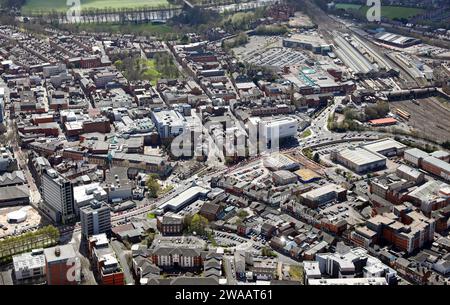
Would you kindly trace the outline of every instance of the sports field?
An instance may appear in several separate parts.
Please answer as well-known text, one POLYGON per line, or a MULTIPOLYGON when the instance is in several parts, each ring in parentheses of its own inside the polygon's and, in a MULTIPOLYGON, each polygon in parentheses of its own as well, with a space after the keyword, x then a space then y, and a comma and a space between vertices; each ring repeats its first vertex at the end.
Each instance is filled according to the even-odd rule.
MULTIPOLYGON (((400 18, 409 18, 417 15, 423 12, 423 10, 418 8, 405 7, 393 6, 381 6, 381 16, 389 19, 400 18)), ((366 14, 368 8, 367 6, 363 6, 356 4, 352 4, 340 3, 336 4, 336 8, 340 9, 349 10, 358 10, 364 14, 366 14)))
MULTIPOLYGON (((90 9, 119 8, 135 8, 147 6, 153 6, 166 5, 168 4, 167 0, 80 0, 81 5, 81 9, 90 9)), ((25 5, 21 8, 23 12, 40 11, 50 11, 54 10, 61 11, 66 11, 68 8, 67 4, 68 0, 27 0, 25 5)), ((72 1, 76 3, 76 0, 72 1)))

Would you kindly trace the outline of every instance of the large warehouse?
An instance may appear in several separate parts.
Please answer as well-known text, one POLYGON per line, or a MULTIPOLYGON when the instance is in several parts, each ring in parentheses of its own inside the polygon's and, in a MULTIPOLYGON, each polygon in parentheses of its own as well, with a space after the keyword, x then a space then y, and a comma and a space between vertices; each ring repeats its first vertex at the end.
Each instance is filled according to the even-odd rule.
POLYGON ((167 211, 169 210, 175 212, 179 211, 188 205, 191 204, 198 199, 206 197, 209 190, 202 187, 194 185, 177 194, 173 197, 158 207, 163 211, 167 211))
POLYGON ((431 156, 427 157, 422 160, 422 169, 423 169, 427 171, 448 181, 450 181, 450 163, 448 163, 435 157, 431 156))
POLYGON ((386 162, 387 158, 380 154, 376 152, 372 152, 366 149, 360 147, 345 149, 341 151, 335 151, 331 153, 331 157, 334 161, 339 163, 350 169, 355 172, 361 174, 368 172, 384 169, 386 166, 386 162))
POLYGON ((283 39, 283 46, 291 48, 300 48, 308 50, 313 52, 317 54, 325 54, 332 51, 332 46, 324 41, 320 36, 316 35, 295 34, 291 36, 293 37, 283 39))
POLYGON ((383 32, 376 35, 375 36, 376 40, 377 40, 383 43, 391 45, 397 47, 404 48, 412 46, 421 43, 421 40, 410 37, 400 35, 386 32, 383 32))
POLYGON ((371 142, 363 146, 365 149, 375 153, 379 153, 380 154, 388 157, 391 156, 395 156, 402 155, 407 147, 407 146, 401 143, 390 138, 386 138, 384 139, 379 140, 372 142, 371 142))
POLYGON ((430 155, 429 154, 417 148, 412 148, 404 151, 404 160, 408 162, 415 165, 415 166, 420 167, 421 163, 423 159, 428 157, 430 155))

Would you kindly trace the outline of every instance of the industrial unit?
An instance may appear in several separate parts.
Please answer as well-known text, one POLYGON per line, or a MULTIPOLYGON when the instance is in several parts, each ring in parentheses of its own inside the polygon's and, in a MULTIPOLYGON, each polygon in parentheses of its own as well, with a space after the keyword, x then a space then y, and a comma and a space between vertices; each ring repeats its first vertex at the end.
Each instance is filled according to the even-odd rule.
POLYGON ((341 151, 333 151, 331 154, 331 159, 341 164, 355 172, 361 174, 373 171, 380 170, 386 167, 386 162, 387 158, 380 154, 375 152, 372 152, 364 148, 359 147, 355 148, 345 149, 341 151))

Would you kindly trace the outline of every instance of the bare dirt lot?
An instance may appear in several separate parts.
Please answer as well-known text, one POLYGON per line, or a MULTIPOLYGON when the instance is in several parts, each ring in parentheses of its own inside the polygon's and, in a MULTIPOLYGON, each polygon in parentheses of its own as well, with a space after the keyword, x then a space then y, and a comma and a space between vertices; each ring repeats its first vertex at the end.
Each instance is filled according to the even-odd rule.
POLYGON ((419 132, 421 136, 423 136, 435 141, 442 142, 450 139, 450 103, 436 98, 417 99, 417 104, 410 101, 391 102, 391 109, 396 108, 406 111, 411 114, 408 125, 419 132))
POLYGON ((18 206, 14 207, 8 207, 0 209, 0 224, 4 225, 0 230, 0 238, 2 238, 11 235, 23 233, 36 229, 42 222, 41 216, 39 214, 33 207, 29 206, 18 206), (20 210, 26 211, 27 218, 24 222, 18 223, 8 223, 7 218, 8 213, 20 210))

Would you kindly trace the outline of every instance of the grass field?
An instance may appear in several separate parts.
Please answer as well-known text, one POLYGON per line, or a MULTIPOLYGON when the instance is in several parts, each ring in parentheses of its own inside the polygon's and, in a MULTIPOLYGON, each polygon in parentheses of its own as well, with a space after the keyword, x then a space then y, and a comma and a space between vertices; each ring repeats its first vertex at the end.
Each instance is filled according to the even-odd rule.
POLYGON ((342 9, 346 10, 349 9, 353 9, 357 10, 361 8, 362 5, 358 4, 344 3, 340 3, 336 4, 336 6, 337 9, 342 9))
MULTIPOLYGON (((92 9, 115 8, 134 8, 148 6, 153 6, 166 5, 168 4, 167 0, 80 0, 82 10, 83 9, 92 9)), ((50 11, 54 10, 61 11, 66 11, 68 8, 67 4, 67 0, 27 0, 26 4, 22 8, 22 12, 41 11, 50 11)))
POLYGON ((310 129, 306 129, 301 135, 302 139, 303 138, 309 137, 312 133, 310 129))
MULTIPOLYGON (((423 10, 418 8, 405 7, 393 6, 381 6, 381 16, 389 19, 400 18, 409 18, 417 15, 423 12, 423 10)), ((349 10, 358 10, 364 14, 366 14, 368 8, 367 6, 363 6, 356 4, 350 4, 340 3, 336 4, 336 8, 340 9, 349 10)))

